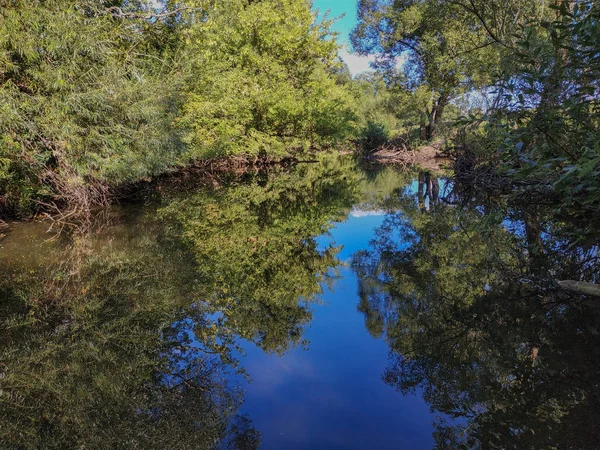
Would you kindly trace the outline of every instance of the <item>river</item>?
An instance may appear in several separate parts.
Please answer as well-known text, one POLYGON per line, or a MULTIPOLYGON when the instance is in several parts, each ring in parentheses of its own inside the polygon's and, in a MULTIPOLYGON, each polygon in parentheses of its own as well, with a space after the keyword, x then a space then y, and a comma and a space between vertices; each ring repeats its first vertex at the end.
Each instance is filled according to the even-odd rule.
POLYGON ((0 448, 313 449, 600 448, 600 396, 600 310, 592 299, 562 290, 556 280, 599 281, 600 252, 596 243, 575 241, 544 207, 530 204, 519 206, 463 189, 441 175, 384 167, 359 167, 352 159, 324 155, 317 162, 250 173, 206 177, 184 176, 160 182, 136 201, 101 212, 84 232, 47 232, 51 222, 11 223, 0 242, 0 448))

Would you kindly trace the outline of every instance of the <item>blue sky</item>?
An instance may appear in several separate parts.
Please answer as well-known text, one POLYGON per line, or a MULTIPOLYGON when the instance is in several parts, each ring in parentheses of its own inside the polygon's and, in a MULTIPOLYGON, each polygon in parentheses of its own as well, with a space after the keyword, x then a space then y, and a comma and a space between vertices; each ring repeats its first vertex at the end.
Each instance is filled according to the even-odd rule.
POLYGON ((322 14, 328 10, 330 10, 330 17, 333 18, 344 15, 344 17, 336 21, 335 25, 333 27, 335 31, 340 32, 339 41, 344 43, 349 44, 349 35, 356 23, 357 0, 313 0, 313 8, 317 10, 322 14))
POLYGON ((340 20, 339 18, 333 26, 333 30, 339 32, 338 41, 347 48, 340 50, 340 55, 348 65, 353 76, 370 69, 369 64, 374 58, 372 57, 361 57, 351 53, 351 46, 349 40, 349 35, 356 23, 357 0, 313 0, 313 8, 317 10, 322 14, 330 9, 330 18, 335 18, 344 15, 340 20))

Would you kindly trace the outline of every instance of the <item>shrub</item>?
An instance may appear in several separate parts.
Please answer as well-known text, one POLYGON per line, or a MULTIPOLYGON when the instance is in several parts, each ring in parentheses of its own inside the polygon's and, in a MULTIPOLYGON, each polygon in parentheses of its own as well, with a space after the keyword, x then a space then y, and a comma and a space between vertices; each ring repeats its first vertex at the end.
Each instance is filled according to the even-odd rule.
POLYGON ((365 154, 370 154, 372 153, 381 146, 388 142, 389 138, 389 129, 383 124, 371 121, 368 121, 365 127, 361 131, 359 140, 362 151, 365 154))

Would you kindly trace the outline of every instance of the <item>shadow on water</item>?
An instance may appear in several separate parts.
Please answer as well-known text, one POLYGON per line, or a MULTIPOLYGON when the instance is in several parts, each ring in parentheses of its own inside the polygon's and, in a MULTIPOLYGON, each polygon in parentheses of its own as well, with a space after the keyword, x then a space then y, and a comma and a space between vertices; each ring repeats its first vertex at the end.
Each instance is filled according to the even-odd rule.
POLYGON ((36 225, 16 225, 0 243, 0 448, 145 448, 172 449, 335 448, 428 448, 434 440, 417 437, 414 421, 424 422, 418 431, 433 434, 437 448, 598 448, 598 327, 600 310, 591 298, 562 291, 556 281, 568 279, 598 282, 598 246, 572 245, 546 211, 532 205, 523 208, 478 198, 431 174, 399 173, 391 169, 360 171, 351 160, 323 157, 318 164, 303 164, 290 170, 261 172, 212 188, 160 186, 150 201, 113 210, 109 224, 88 234, 46 240, 36 225), (276 368, 295 367, 280 390, 264 394, 276 368), (266 406, 292 403, 309 416, 294 415, 282 426, 281 410, 266 406), (313 371, 307 379, 294 364, 308 359, 313 371), (428 406, 442 418, 432 428, 428 406), (277 422, 290 434, 282 437, 277 422))

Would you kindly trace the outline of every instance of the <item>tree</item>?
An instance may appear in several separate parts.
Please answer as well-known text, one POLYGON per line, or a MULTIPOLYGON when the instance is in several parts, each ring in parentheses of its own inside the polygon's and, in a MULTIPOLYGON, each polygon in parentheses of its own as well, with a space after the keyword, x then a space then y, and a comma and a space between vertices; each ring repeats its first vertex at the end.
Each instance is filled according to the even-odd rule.
POLYGON ((230 0, 218 2, 204 0, 168 1, 16 0, 1 2, 0 22, 0 215, 34 212, 37 206, 68 211, 69 217, 107 203, 122 186, 147 180, 173 167, 190 164, 201 158, 240 156, 267 157, 288 155, 310 149, 321 149, 345 142, 355 130, 355 104, 327 21, 318 21, 307 0, 230 0))
POLYGON ((598 58, 600 27, 600 10, 597 4, 585 1, 567 2, 557 1, 550 4, 544 19, 524 27, 517 41, 512 69, 497 80, 498 91, 501 96, 498 111, 490 117, 490 128, 502 131, 502 172, 518 180, 526 180, 532 187, 528 193, 537 191, 548 197, 553 196, 558 206, 557 213, 575 218, 578 223, 577 232, 581 237, 594 239, 600 228, 597 212, 600 201, 598 194, 598 176, 600 172, 600 153, 598 149, 599 124, 598 105, 600 62, 598 58))
MULTIPOLYGON (((142 19, 116 17, 109 8, 123 6, 123 2, 101 2, 81 0, 57 1, 15 1, 4 1, 0 10, 0 98, 0 208, 10 211, 25 207, 32 197, 67 202, 87 208, 104 201, 108 193, 108 187, 154 175, 166 169, 183 151, 170 125, 177 108, 176 77, 169 62, 168 46, 155 45, 164 25, 161 21, 151 23, 142 19)), ((127 10, 146 12, 149 7, 143 2, 127 2, 127 10)))
POLYGON ((340 64, 335 41, 330 38, 329 22, 318 22, 307 0, 269 0, 258 2, 243 0, 229 0, 216 3, 201 20, 194 21, 186 34, 185 58, 189 73, 183 116, 179 121, 186 131, 192 157, 203 157, 238 155, 281 155, 313 146, 320 147, 329 146, 347 139, 353 128, 354 106, 345 86, 339 83, 336 73, 340 64))
POLYGON ((376 53, 378 66, 387 70, 393 69, 401 58, 406 58, 405 69, 408 80, 408 89, 415 91, 424 87, 428 97, 422 111, 422 137, 427 140, 432 138, 448 104, 460 94, 488 84, 493 68, 498 64, 499 55, 495 41, 489 37, 482 26, 478 26, 474 17, 454 2, 416 1, 360 0, 358 8, 359 22, 352 35, 353 46, 363 55, 376 53))

